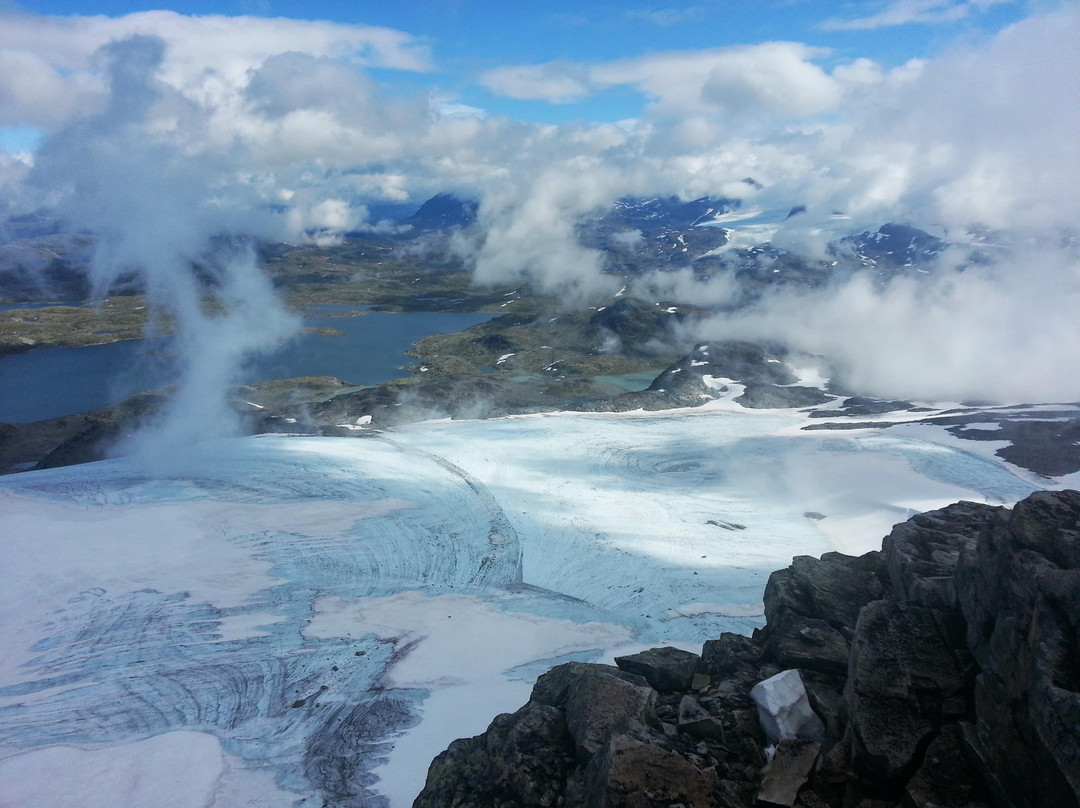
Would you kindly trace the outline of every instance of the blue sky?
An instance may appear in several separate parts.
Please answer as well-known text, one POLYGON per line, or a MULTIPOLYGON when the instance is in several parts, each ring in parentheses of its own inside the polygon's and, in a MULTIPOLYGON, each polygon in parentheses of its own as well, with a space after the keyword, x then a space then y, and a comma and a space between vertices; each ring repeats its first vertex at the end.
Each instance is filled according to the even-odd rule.
MULTIPOLYGON (((245 15, 380 26, 408 33, 431 51, 430 71, 382 77, 398 93, 435 89, 453 95, 462 103, 532 122, 609 121, 638 115, 642 104, 641 94, 625 88, 608 88, 578 100, 550 104, 496 94, 477 80, 484 72, 507 65, 543 64, 551 62, 596 63, 628 58, 659 51, 694 51, 782 40, 803 43, 829 51, 816 60, 825 67, 859 58, 869 58, 886 67, 896 67, 911 59, 933 56, 957 41, 979 41, 1028 14, 1029 4, 1015 0, 897 0, 874 2, 825 2, 814 0, 704 0, 677 7, 663 2, 627 4, 604 1, 561 0, 510 2, 495 0, 404 0, 400 2, 323 2, 315 4, 290 0, 234 0, 228 3, 193 0, 165 4, 111 0, 69 2, 27 0, 6 6, 48 16, 124 15, 164 8, 187 15, 245 15)), ((4 142, 25 141, 33 132, 25 128, 8 130, 4 142)))

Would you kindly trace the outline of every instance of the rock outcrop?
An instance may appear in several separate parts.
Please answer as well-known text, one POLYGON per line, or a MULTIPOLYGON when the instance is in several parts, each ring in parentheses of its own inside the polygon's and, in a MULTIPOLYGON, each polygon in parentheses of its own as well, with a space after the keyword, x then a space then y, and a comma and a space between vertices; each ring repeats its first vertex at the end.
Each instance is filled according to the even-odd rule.
POLYGON ((514 714, 500 715, 483 735, 455 742, 433 762, 415 808, 623 806, 800 806, 804 808, 975 808, 979 806, 1074 808, 1080 805, 1080 492, 1038 492, 1011 509, 962 502, 897 525, 878 551, 857 558, 830 552, 820 559, 801 557, 771 576, 764 596, 767 624, 751 637, 727 634, 705 643, 700 656, 667 647, 617 659, 617 667, 578 663, 558 666, 538 679, 529 702, 514 714))

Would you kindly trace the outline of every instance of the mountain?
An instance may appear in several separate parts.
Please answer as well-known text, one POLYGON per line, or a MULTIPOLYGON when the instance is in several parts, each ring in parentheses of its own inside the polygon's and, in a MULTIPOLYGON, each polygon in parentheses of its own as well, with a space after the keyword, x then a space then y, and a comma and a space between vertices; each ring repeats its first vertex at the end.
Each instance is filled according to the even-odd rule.
POLYGON ((898 223, 887 223, 874 232, 867 231, 841 239, 834 252, 849 253, 864 266, 890 269, 915 267, 931 263, 942 251, 946 245, 942 240, 920 229, 898 223))
POLYGON ((414 214, 401 220, 400 224, 409 225, 416 231, 445 230, 466 227, 475 222, 479 205, 475 200, 464 200, 450 193, 440 193, 426 201, 414 214))

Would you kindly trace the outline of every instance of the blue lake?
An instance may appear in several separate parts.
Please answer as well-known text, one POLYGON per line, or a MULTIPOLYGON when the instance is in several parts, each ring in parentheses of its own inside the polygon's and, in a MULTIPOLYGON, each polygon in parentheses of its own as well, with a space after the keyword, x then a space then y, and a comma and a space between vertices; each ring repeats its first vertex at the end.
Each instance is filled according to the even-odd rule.
MULTIPOLYGON (((0 423, 24 423, 112 406, 130 395, 167 384, 174 378, 166 342, 155 346, 141 339, 77 348, 44 348, 0 359, 0 423)), ((275 353, 256 362, 240 379, 244 382, 303 376, 333 376, 360 386, 374 385, 403 375, 402 368, 414 361, 404 353, 419 339, 430 334, 456 332, 491 319, 493 314, 428 312, 394 313, 371 312, 351 317, 306 316, 304 325, 340 330, 343 335, 302 334, 275 353)), ((318 313, 332 313, 335 309, 326 306, 318 313)))

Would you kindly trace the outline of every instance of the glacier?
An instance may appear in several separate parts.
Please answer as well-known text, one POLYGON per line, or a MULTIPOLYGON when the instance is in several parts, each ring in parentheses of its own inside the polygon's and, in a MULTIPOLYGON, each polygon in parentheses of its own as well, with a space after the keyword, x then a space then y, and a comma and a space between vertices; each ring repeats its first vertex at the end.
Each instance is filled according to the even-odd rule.
POLYGON ((473 421, 431 421, 353 438, 260 436, 208 443, 152 464, 132 457, 0 478, 0 804, 24 806, 289 806, 303 804, 408 806, 422 786, 427 765, 453 738, 480 733, 494 715, 525 702, 535 676, 568 659, 598 661, 664 643, 692 649, 723 631, 748 632, 763 622, 761 597, 768 574, 798 555, 875 550, 893 523, 960 499, 1008 505, 1049 483, 990 456, 988 443, 973 452, 935 430, 802 432, 805 416, 789 411, 746 411, 719 403, 689 410, 603 414, 558 413, 473 421))

